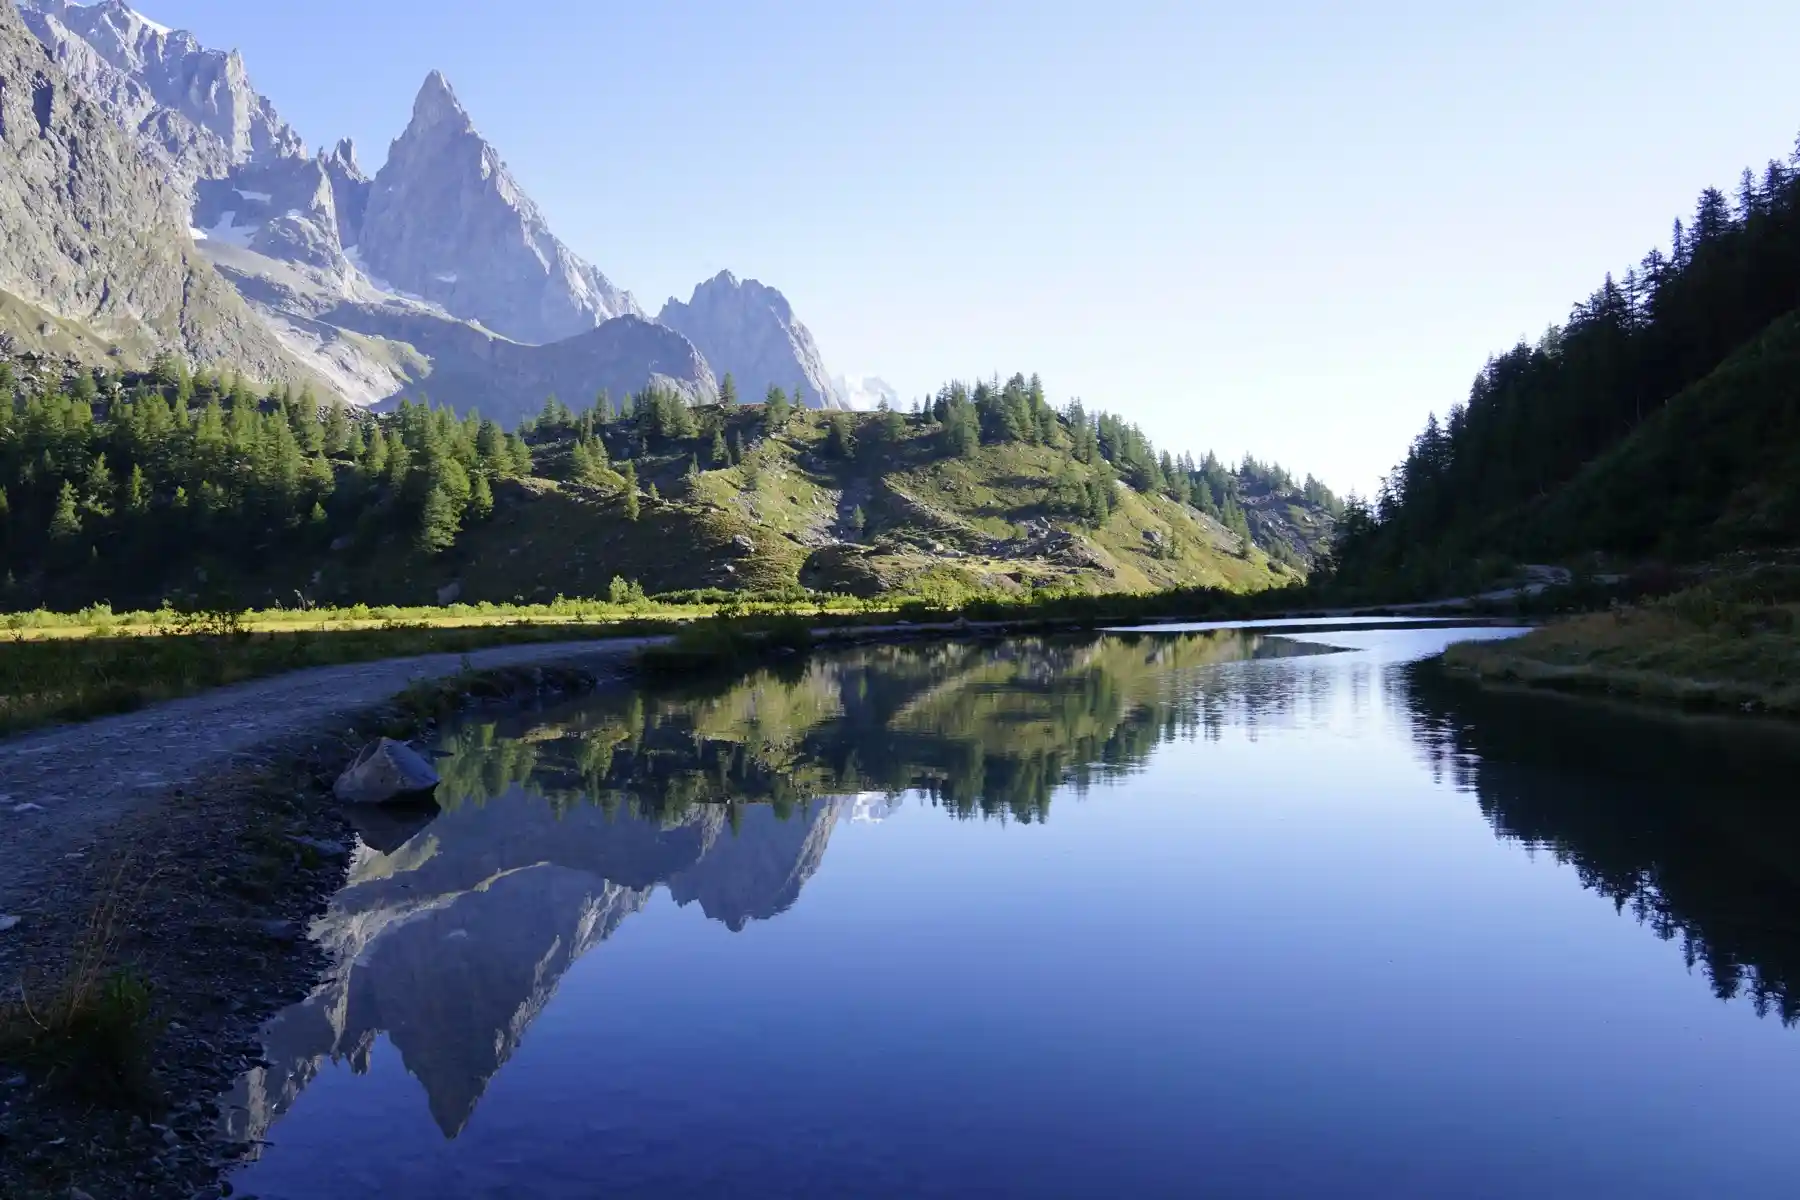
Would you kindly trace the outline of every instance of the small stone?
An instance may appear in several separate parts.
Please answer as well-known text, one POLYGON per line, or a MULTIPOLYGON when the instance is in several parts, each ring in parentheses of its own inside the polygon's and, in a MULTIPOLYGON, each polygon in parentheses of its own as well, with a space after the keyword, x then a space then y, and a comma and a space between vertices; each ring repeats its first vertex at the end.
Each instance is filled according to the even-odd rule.
POLYGON ((78 1187, 70 1187, 68 1200, 95 1200, 90 1194, 78 1187))
POLYGON ((45 811, 43 806, 33 803, 28 802, 15 806, 12 811, 16 814, 21 815, 45 811))
POLYGON ((5 933, 10 931, 20 925, 22 921, 21 917, 10 915, 0 914, 0 933, 5 933))

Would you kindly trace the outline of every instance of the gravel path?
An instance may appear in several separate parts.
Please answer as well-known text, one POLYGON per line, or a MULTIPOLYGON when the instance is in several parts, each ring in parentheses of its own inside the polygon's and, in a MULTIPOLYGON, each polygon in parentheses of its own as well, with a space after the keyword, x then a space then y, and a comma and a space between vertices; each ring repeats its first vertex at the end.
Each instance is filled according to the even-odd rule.
POLYGON ((177 791, 233 765, 274 743, 341 732, 356 718, 385 704, 413 683, 451 677, 464 670, 555 663, 603 672, 620 671, 639 649, 661 639, 635 638, 513 646, 307 669, 164 702, 137 712, 0 739, 0 914, 30 912, 33 898, 48 894, 52 875, 67 871, 70 857, 85 852, 111 827, 154 806, 177 791))

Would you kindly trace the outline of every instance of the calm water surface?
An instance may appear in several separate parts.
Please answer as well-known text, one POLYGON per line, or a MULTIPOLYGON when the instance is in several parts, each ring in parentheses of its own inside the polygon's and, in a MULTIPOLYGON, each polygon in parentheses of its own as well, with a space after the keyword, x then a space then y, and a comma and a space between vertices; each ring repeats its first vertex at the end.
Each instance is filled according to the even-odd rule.
POLYGON ((1372 629, 1279 637, 1239 630, 843 651, 758 676, 468 723, 445 739, 445 812, 424 828, 370 828, 346 886, 314 930, 337 964, 311 997, 271 1024, 267 1060, 228 1097, 232 1131, 264 1145, 234 1185, 264 1199, 731 1195, 1696 1197, 1800 1195, 1800 821, 1791 802, 1800 753, 1784 730, 1645 717, 1549 698, 1477 694, 1412 664, 1455 639, 1511 632, 1372 629))

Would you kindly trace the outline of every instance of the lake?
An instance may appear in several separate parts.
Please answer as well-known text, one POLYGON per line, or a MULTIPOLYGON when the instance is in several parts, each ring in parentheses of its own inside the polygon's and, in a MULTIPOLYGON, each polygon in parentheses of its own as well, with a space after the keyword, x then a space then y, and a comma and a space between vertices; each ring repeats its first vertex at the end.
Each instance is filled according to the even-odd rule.
POLYGON ((344 887, 312 930, 335 964, 312 995, 271 1023, 266 1058, 226 1099, 229 1130, 259 1148, 233 1185, 263 1199, 643 1196, 1021 1196, 1682 1197, 1795 1194, 1800 1185, 1800 818, 1792 801, 1800 751, 1791 730, 1627 712, 1562 698, 1480 692, 1420 664, 1452 641, 1516 631, 1368 627, 1314 634, 1215 629, 833 650, 745 678, 601 694, 561 708, 472 717, 444 735, 440 816, 368 827, 344 887))

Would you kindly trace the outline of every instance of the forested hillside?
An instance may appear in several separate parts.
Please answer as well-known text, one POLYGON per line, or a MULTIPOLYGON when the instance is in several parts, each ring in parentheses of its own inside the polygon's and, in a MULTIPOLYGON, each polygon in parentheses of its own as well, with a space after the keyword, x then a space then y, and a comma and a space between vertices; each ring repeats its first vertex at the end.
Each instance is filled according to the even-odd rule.
POLYGON ((1682 559, 1800 540, 1800 303, 1800 155, 1743 173, 1733 199, 1714 187, 1702 191, 1692 219, 1675 221, 1670 250, 1654 249, 1620 279, 1612 276, 1533 346, 1522 343, 1490 361, 1444 423, 1432 417, 1373 502, 1353 504, 1342 524, 1337 554, 1339 579, 1350 586, 1416 592, 1476 580, 1506 560, 1567 559, 1588 555, 1682 559))
POLYGON ((167 355, 145 374, 110 374, 28 358, 0 363, 0 512, 0 607, 201 606, 524 599, 690 590, 900 592, 949 597, 1028 590, 1143 590, 1188 584, 1251 590, 1299 580, 1330 533, 1339 502, 1322 484, 1249 459, 1236 467, 1159 452, 1137 429, 1111 415, 1051 407, 1035 379, 947 386, 915 412, 821 413, 797 410, 777 387, 758 406, 726 401, 694 408, 678 395, 650 388, 616 405, 604 393, 579 412, 551 397, 538 416, 509 431, 478 415, 408 403, 380 416, 284 389, 265 396, 237 378, 191 373, 167 355))

